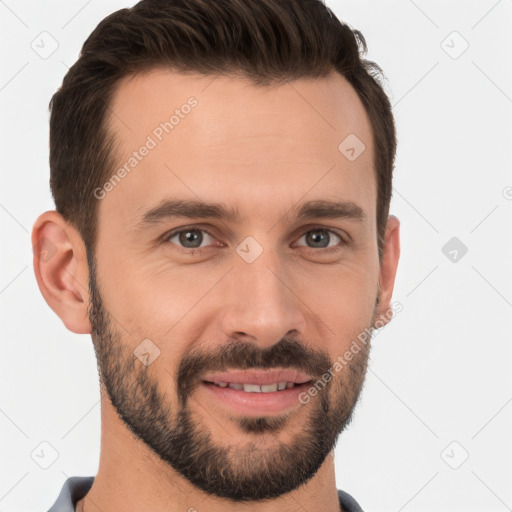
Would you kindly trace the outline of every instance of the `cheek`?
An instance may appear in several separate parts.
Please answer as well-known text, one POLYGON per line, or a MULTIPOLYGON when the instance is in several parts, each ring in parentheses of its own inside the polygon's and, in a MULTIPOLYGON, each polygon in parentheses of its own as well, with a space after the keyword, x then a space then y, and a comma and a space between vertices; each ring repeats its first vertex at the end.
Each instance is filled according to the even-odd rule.
POLYGON ((208 307, 209 301, 220 292, 215 289, 227 269, 219 267, 208 266, 197 267, 191 266, 179 268, 163 258, 154 263, 138 264, 134 261, 130 262, 126 259, 123 266, 119 266, 111 277, 111 290, 115 290, 115 311, 119 318, 130 332, 138 332, 142 335, 164 342, 175 338, 181 327, 190 324, 189 319, 194 318, 202 308, 208 307))
MULTIPOLYGON (((225 275, 231 266, 214 263, 210 265, 205 262, 197 265, 180 266, 160 257, 142 264, 140 258, 125 251, 123 257, 119 258, 120 251, 105 250, 103 254, 100 282, 105 303, 117 321, 135 338, 153 338, 157 341, 166 342, 177 337, 187 325, 189 329, 195 324, 200 331, 199 324, 213 321, 215 313, 221 312, 227 296, 223 291, 228 290, 230 275, 225 275)), ((367 326, 371 321, 376 299, 378 275, 378 261, 370 256, 377 251, 361 250, 350 255, 340 264, 326 264, 302 263, 294 267, 293 262, 288 266, 286 279, 297 298, 296 307, 302 309, 305 318, 309 318, 308 332, 315 336, 324 336, 328 339, 334 339, 337 343, 367 326)))
POLYGON ((378 267, 354 264, 349 266, 345 266, 322 276, 318 274, 311 282, 312 286, 306 287, 311 291, 303 296, 306 303, 317 316, 323 336, 330 340, 328 350, 336 357, 340 352, 345 350, 345 345, 350 345, 351 340, 356 338, 362 332, 371 325, 377 297, 378 267))

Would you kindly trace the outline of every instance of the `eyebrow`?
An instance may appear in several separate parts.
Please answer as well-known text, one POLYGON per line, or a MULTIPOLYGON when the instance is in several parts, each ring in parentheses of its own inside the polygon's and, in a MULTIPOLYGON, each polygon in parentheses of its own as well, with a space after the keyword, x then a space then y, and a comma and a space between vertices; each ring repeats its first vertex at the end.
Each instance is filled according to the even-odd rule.
MULTIPOLYGON (((136 229, 143 229, 155 224, 177 218, 200 219, 215 219, 233 222, 239 222, 246 220, 246 216, 242 216, 239 210, 221 203, 196 201, 197 200, 167 199, 144 213, 136 223, 136 229)), ((360 206, 350 201, 313 200, 295 206, 287 213, 282 215, 300 220, 318 218, 333 219, 346 219, 361 222, 366 221, 366 214, 360 206)))

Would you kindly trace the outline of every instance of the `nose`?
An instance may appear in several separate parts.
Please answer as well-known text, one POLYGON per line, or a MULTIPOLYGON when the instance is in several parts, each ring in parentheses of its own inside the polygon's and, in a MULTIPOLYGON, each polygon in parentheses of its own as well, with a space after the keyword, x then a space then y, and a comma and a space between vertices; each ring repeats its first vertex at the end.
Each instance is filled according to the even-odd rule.
POLYGON ((303 309, 306 307, 294 289, 294 277, 279 260, 277 256, 265 250, 254 262, 248 263, 242 260, 235 262, 235 268, 230 272, 227 286, 223 289, 224 298, 221 324, 224 334, 231 338, 242 338, 255 343, 262 348, 268 347, 278 342, 286 335, 303 335, 305 324, 303 309))

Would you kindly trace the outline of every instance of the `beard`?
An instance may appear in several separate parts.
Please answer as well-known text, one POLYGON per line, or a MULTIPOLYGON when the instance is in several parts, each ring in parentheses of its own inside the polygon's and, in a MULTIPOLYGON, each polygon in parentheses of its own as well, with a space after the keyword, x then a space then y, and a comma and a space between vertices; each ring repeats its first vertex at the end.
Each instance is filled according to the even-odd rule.
POLYGON ((193 485, 208 494, 236 502, 257 501, 276 498, 296 489, 314 476, 336 444, 338 436, 350 423, 364 383, 370 349, 370 338, 358 353, 325 386, 309 403, 291 413, 269 416, 231 416, 230 420, 248 437, 246 442, 226 446, 217 442, 208 425, 209 415, 199 416, 191 410, 192 393, 202 383, 200 376, 209 371, 252 368, 267 369, 281 367, 298 370, 319 378, 333 367, 327 353, 310 347, 297 338, 286 338, 263 350, 253 343, 233 339, 214 350, 192 349, 180 360, 175 377, 177 403, 172 403, 159 388, 158 381, 136 357, 119 330, 114 329, 112 318, 103 305, 97 281, 94 256, 87 251, 90 295, 89 314, 100 382, 117 413, 128 429, 163 461, 193 485), (277 434, 287 428, 294 419, 297 432, 288 443, 278 441, 277 434), (267 440, 272 437, 271 444, 260 442, 264 436, 267 440))

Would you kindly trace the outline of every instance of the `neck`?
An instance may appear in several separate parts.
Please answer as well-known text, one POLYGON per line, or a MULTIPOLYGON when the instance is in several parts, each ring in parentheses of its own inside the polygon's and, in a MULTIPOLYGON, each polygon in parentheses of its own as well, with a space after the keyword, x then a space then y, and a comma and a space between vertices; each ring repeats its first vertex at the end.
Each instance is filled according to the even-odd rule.
POLYGON ((240 503, 207 494, 194 486, 163 461, 140 440, 131 433, 117 415, 110 402, 102 397, 102 427, 101 450, 99 469, 92 486, 87 495, 77 503, 76 512, 99 512, 107 510, 129 512, 149 509, 153 512, 178 512, 200 510, 213 512, 297 512, 307 510, 321 510, 327 512, 340 512, 336 486, 333 453, 329 454, 316 474, 307 482, 297 489, 278 498, 261 502, 250 502, 240 503))

